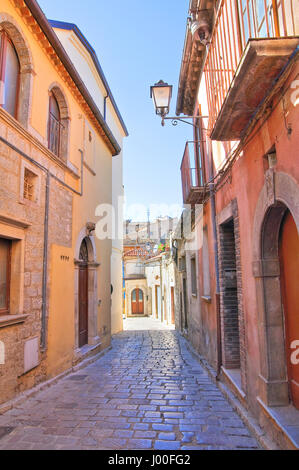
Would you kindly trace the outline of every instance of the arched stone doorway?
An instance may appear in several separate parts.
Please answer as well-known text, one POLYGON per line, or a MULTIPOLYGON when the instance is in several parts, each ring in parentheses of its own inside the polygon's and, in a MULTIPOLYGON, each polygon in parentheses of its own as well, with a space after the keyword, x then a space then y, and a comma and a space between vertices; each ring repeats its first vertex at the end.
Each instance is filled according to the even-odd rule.
POLYGON ((131 305, 132 315, 144 315, 144 297, 143 292, 141 289, 137 288, 132 291, 131 296, 131 305))
POLYGON ((268 406, 282 406, 289 405, 290 401, 298 408, 298 378, 290 364, 290 341, 294 334, 299 335, 298 315, 299 317, 298 302, 292 305, 291 297, 297 295, 298 285, 298 277, 296 282, 297 286, 294 294, 294 285, 290 278, 294 273, 298 276, 299 270, 298 238, 299 216, 299 188, 294 180, 287 174, 269 171, 266 176, 266 182, 258 201, 255 217, 253 238, 254 242, 253 251, 254 255, 253 272, 256 282, 258 322, 259 328, 260 358, 260 375, 259 392, 261 400, 268 406), (292 267, 287 265, 291 259, 292 267), (295 247, 295 253, 291 247, 295 247))
POLYGON ((98 335, 98 293, 97 273, 99 264, 96 260, 96 256, 95 243, 92 235, 87 234, 86 228, 83 228, 78 237, 76 246, 75 269, 75 347, 80 348, 86 345, 96 345, 100 343, 100 339, 98 335))

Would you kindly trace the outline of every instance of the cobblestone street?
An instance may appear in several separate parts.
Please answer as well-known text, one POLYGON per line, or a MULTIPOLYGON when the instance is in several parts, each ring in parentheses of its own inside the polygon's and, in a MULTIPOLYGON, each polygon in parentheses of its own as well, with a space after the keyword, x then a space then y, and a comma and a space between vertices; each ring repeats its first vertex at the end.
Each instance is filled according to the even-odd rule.
MULTIPOLYGON (((187 349, 177 333, 168 329, 158 330, 132 330, 134 320, 126 320, 127 330, 113 337, 113 348, 95 362, 73 374, 67 376, 0 417, 0 449, 169 449, 173 450, 208 449, 252 449, 260 447, 225 398, 198 362, 187 349)), ((151 320, 144 319, 148 326, 152 328, 151 320)))

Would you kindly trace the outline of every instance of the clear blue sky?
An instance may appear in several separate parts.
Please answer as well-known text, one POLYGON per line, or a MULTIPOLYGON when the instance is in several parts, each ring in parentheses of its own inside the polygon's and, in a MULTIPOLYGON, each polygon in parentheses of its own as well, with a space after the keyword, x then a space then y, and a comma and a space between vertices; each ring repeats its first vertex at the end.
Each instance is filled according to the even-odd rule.
MULTIPOLYGON (((186 140, 192 140, 192 127, 185 124, 179 124, 174 128, 169 120, 163 129, 159 118, 155 115, 153 105, 149 95, 149 86, 162 79, 174 86, 171 110, 171 115, 175 115, 178 81, 183 48, 189 0, 152 0, 148 1, 132 0, 84 0, 39 0, 40 5, 48 18, 77 24, 95 50, 111 89, 130 134, 124 144, 124 181, 127 207, 133 204, 143 204, 147 206, 154 204, 182 204, 180 172, 180 164, 186 140)), ((128 216, 135 217, 129 212, 128 216)))

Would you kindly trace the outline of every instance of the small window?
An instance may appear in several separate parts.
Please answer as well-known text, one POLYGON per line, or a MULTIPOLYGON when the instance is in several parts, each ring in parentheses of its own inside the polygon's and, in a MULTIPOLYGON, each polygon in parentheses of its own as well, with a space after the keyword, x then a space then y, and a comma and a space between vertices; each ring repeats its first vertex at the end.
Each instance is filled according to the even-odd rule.
POLYGON ((185 256, 183 256, 179 258, 179 271, 181 272, 185 272, 186 270, 186 263, 185 256))
POLYGON ((48 147, 55 155, 60 156, 60 146, 62 127, 60 112, 59 106, 56 98, 52 92, 50 96, 49 105, 49 111, 48 134, 48 147))
POLYGON ((191 283, 192 295, 197 295, 197 279, 196 264, 196 260, 194 256, 192 259, 191 257, 191 283))
POLYGON ((11 248, 11 241, 7 239, 0 238, 0 314, 5 314, 9 313, 10 288, 10 270, 11 248))
POLYGON ((17 107, 19 87, 20 64, 19 61, 18 56, 13 44, 6 33, 2 32, 0 35, 0 82, 2 82, 2 86, 0 88, 0 105, 11 115, 16 118, 17 116, 17 107))
POLYGON ((203 239, 202 258, 203 280, 203 295, 206 297, 210 297, 210 269, 209 256, 208 235, 208 231, 207 227, 204 227, 203 232, 203 239))
POLYGON ((23 195, 24 199, 30 200, 31 201, 36 202, 37 199, 36 194, 36 187, 38 176, 32 172, 27 168, 25 168, 24 171, 24 190, 23 195))

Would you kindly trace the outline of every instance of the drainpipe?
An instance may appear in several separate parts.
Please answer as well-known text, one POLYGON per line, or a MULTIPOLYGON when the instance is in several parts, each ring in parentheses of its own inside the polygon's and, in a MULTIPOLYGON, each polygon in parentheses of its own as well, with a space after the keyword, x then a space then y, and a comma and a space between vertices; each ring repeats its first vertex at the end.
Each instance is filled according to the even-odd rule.
POLYGON ((103 115, 104 121, 106 121, 107 107, 107 99, 109 98, 109 94, 106 94, 108 95, 104 97, 104 106, 103 115))
POLYGON ((44 227, 44 238, 43 261, 43 267, 42 290, 42 311, 41 326, 42 324, 41 333, 41 347, 43 351, 46 349, 46 327, 47 305, 47 292, 48 270, 48 248, 49 214, 49 203, 50 181, 50 175, 47 171, 46 178, 45 206, 44 227))
POLYGON ((217 373, 216 377, 218 381, 222 364, 222 355, 221 332, 220 304, 220 288, 219 273, 218 250, 218 240, 216 224, 216 216, 215 199, 215 195, 214 184, 213 183, 209 185, 211 197, 211 211, 213 234, 214 256, 216 279, 216 291, 215 295, 216 301, 217 333, 217 373))
MULTIPOLYGON (((215 268, 216 282, 216 290, 215 297, 216 301, 217 335, 217 372, 216 379, 219 380, 222 363, 222 354, 221 331, 220 304, 220 283, 219 276, 218 245, 218 241, 216 221, 216 213, 215 194, 215 190, 214 183, 210 183, 209 186, 211 206, 211 211, 212 225, 213 235, 214 257, 215 268)), ((212 154, 212 148, 210 140, 209 142, 208 160, 209 173, 210 181, 213 181, 214 174, 214 170, 212 154)))

